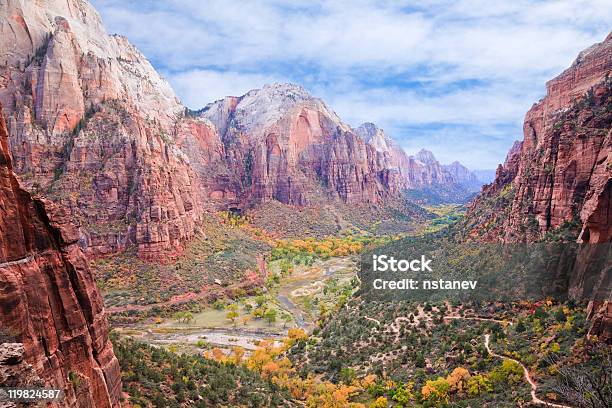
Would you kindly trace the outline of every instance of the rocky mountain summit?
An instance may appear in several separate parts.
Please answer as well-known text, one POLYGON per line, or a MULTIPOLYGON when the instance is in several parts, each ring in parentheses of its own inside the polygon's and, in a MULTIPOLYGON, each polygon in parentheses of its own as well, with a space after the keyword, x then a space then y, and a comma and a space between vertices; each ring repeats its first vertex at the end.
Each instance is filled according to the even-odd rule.
POLYGON ((465 173, 451 172, 456 166, 443 167, 430 152, 423 150, 415 156, 408 156, 399 144, 373 123, 365 123, 355 129, 346 124, 320 99, 314 97, 298 85, 276 83, 249 92, 241 97, 228 97, 210 104, 199 112, 199 117, 213 124, 223 144, 230 174, 239 175, 233 182, 237 188, 231 197, 243 197, 238 201, 255 203, 275 200, 289 204, 305 205, 314 204, 322 197, 347 203, 379 202, 387 197, 400 194, 404 190, 435 186, 460 185, 476 182, 476 178, 463 166, 465 173))
POLYGON ((363 139, 339 118, 322 100, 313 97, 301 87, 293 84, 273 84, 249 92, 241 97, 229 97, 209 105, 201 111, 200 117, 210 121, 216 128, 225 149, 225 163, 234 177, 235 193, 240 202, 253 204, 273 200, 286 204, 303 205, 319 204, 323 201, 360 202, 379 202, 385 198, 398 192, 403 185, 395 168, 391 167, 383 154, 363 139))
POLYGON ((451 175, 453 181, 458 184, 464 186, 468 191, 473 192, 479 192, 483 183, 484 182, 480 181, 476 174, 463 165, 457 161, 455 161, 448 165, 442 165, 445 172, 451 175))
POLYGON ((33 386, 37 384, 50 388, 63 390, 66 400, 50 405, 66 407, 118 407, 121 390, 120 368, 108 336, 108 326, 102 300, 84 254, 77 245, 78 233, 70 223, 65 211, 46 201, 34 198, 22 188, 12 170, 12 164, 8 148, 8 136, 4 119, 0 116, 0 251, 0 382, 5 386, 33 386))
POLYGON ((244 208, 271 201, 300 206, 320 206, 331 202, 378 204, 390 198, 399 197, 406 188, 452 180, 437 163, 421 165, 417 159, 408 157, 395 142, 370 125, 355 130, 346 124, 321 100, 313 97, 302 87, 291 84, 271 84, 238 97, 226 97, 194 113, 180 103, 169 84, 158 74, 144 56, 123 37, 107 34, 95 9, 86 0, 52 0, 44 3, 12 0, 0 4, 0 50, 4 58, 0 67, 0 99, 6 116, 15 171, 28 189, 41 193, 65 207, 79 229, 79 243, 89 254, 100 256, 135 247, 140 256, 154 259, 181 252, 187 242, 201 231, 203 213, 231 207, 244 208), (378 137, 367 136, 369 126, 378 137))
POLYGON ((407 155, 399 144, 373 123, 364 123, 355 130, 367 143, 373 145, 378 152, 382 152, 387 159, 387 166, 397 170, 406 184, 407 189, 419 189, 432 186, 450 187, 449 186, 466 188, 467 192, 479 191, 481 184, 473 173, 463 165, 456 161, 449 165, 441 165, 432 152, 422 148, 416 155, 407 155))
POLYGON ((93 254, 104 254, 135 245, 142 255, 153 255, 159 252, 180 250, 184 242, 196 233, 199 220, 200 195, 196 175, 185 156, 171 138, 177 121, 184 111, 170 86, 153 68, 146 58, 123 37, 107 35, 95 9, 85 0, 35 2, 11 0, 0 4, 0 48, 4 60, 0 68, 0 98, 7 118, 14 168, 29 189, 41 192, 66 208, 79 227, 81 245, 93 254))

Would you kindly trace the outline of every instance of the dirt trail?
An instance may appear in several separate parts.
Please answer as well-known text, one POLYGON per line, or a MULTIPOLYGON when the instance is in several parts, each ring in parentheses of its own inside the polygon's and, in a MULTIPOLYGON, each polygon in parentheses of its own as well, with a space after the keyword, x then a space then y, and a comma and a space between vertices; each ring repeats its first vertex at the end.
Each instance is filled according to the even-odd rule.
POLYGON ((490 318, 476 317, 468 317, 451 315, 449 316, 444 316, 443 319, 446 320, 466 320, 487 321, 491 321, 499 323, 507 323, 512 326, 512 322, 507 321, 499 319, 490 318))
MULTIPOLYGON (((523 370, 525 379, 529 384, 531 388, 531 396, 533 404, 537 404, 552 408, 575 408, 570 406, 548 402, 540 399, 537 395, 538 386, 532 378, 526 366, 518 360, 495 353, 490 347, 490 334, 485 334, 485 342, 484 344, 489 354, 497 358, 508 359, 513 361, 520 365, 523 370)), ((453 315, 443 316, 443 320, 464 320, 487 321, 491 321, 499 323, 507 323, 512 326, 512 322, 499 319, 479 317, 468 317, 453 315)), ((401 321, 409 321, 409 319, 405 317, 398 317, 391 325, 391 329, 397 334, 399 333, 398 324, 401 321)), ((380 321, 367 316, 363 316, 367 320, 374 321, 380 325, 380 321)))
POLYGON ((382 323, 378 320, 367 316, 364 316, 364 319, 374 322, 378 325, 380 326, 381 324, 382 323))
POLYGON ((524 376, 527 382, 530 384, 532 401, 533 403, 543 405, 547 407, 558 408, 573 408, 573 407, 565 405, 548 402, 541 399, 537 397, 537 392, 538 386, 532 378, 528 370, 524 364, 517 360, 512 358, 500 355, 494 352, 490 347, 490 334, 485 334, 485 341, 484 345, 488 352, 492 356, 504 359, 508 359, 515 362, 521 366, 524 372, 524 376))

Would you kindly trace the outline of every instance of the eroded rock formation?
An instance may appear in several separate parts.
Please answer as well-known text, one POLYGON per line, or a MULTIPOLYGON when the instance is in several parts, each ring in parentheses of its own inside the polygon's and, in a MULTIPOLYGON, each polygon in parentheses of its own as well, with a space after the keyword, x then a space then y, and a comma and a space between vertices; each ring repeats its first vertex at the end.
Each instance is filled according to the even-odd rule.
POLYGON ((163 251, 173 252, 180 251, 185 241, 197 232, 201 212, 199 181, 187 158, 172 138, 185 110, 169 85, 153 68, 143 55, 123 37, 107 35, 96 11, 87 1, 79 0, 37 2, 10 0, 0 3, 0 97, 7 119, 15 170, 29 189, 41 192, 67 209, 79 227, 81 244, 89 253, 106 254, 134 244, 142 255, 154 257, 163 251))
POLYGON ((323 201, 338 200, 345 202, 378 202, 385 197, 395 194, 402 186, 402 182, 396 170, 385 156, 368 143, 347 125, 319 99, 313 97, 300 86, 288 84, 273 84, 250 92, 240 98, 229 97, 211 104, 201 111, 200 116, 214 125, 225 148, 226 163, 233 182, 234 194, 241 202, 254 203, 276 200, 286 204, 309 205, 323 201))
POLYGON ((122 36, 108 36, 95 9, 85 0, 52 0, 44 2, 10 0, 0 3, 0 98, 6 115, 15 170, 26 187, 62 205, 78 228, 80 245, 89 255, 104 255, 135 246, 141 256, 159 260, 179 253, 190 239, 200 232, 204 211, 251 206, 274 200, 290 205, 317 206, 333 203, 377 205, 391 197, 398 198, 406 188, 457 183, 428 151, 409 158, 400 147, 371 123, 352 130, 323 102, 294 84, 272 84, 238 97, 227 97, 194 113, 180 103, 169 85, 154 69, 145 57, 122 36))
POLYGON ((27 378, 21 376, 39 377, 47 388, 59 388, 65 392, 67 398, 53 406, 70 407, 118 407, 121 390, 119 365, 108 337, 108 325, 102 301, 84 255, 77 244, 79 237, 77 231, 70 223, 66 212, 46 201, 34 198, 22 188, 13 172, 8 146, 8 136, 4 120, 0 115, 0 263, 0 342, 5 343, 0 361, 0 374, 6 386, 27 378))
MULTIPOLYGON (((532 107, 526 115, 524 125, 524 141, 514 144, 503 166, 498 167, 495 181, 484 188, 482 193, 472 204, 466 216, 466 229, 473 238, 491 241, 517 242, 529 242, 549 237, 556 239, 575 239, 584 245, 579 254, 571 284, 572 296, 580 298, 592 290, 585 290, 587 281, 597 280, 596 288, 609 290, 612 277, 609 265, 603 267, 599 277, 585 276, 587 265, 610 256, 609 248, 612 241, 612 207, 610 197, 612 193, 612 81, 612 33, 605 40, 583 51, 569 68, 547 84, 547 95, 532 107)), ((595 319, 595 332, 611 338, 612 310, 605 298, 598 295, 591 307, 591 314, 595 319)))
POLYGON ((488 239, 501 239, 507 241, 528 241, 538 239, 548 232, 573 223, 580 225, 580 241, 585 242, 609 242, 612 238, 612 225, 610 221, 610 198, 612 167, 611 113, 612 95, 612 83, 609 77, 612 67, 612 34, 604 42, 597 44, 582 52, 573 65, 556 78, 547 83, 547 95, 530 109, 525 118, 523 142, 514 144, 504 165, 498 168, 495 180, 472 205, 467 218, 472 224, 472 233, 488 239), (509 205, 507 212, 495 215, 496 211, 486 212, 492 200, 497 200, 501 195, 509 205))

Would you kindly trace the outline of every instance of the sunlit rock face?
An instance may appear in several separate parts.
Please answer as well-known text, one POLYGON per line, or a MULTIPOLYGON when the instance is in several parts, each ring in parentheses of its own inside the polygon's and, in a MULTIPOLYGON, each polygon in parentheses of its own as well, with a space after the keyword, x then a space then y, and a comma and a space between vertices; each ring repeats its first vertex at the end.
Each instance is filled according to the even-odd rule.
POLYGON ((388 158, 346 124, 321 100, 313 97, 301 87, 293 84, 272 84, 238 97, 229 97, 209 105, 200 112, 200 117, 209 121, 215 126, 225 148, 226 163, 237 187, 236 195, 245 203, 255 203, 276 200, 287 204, 306 205, 337 200, 344 202, 379 202, 390 195, 397 194, 403 185, 396 166, 389 162, 388 158))
POLYGON ((547 232, 558 228, 569 222, 575 221, 583 225, 579 240, 594 243, 609 242, 612 238, 612 226, 610 222, 610 200, 612 157, 610 129, 612 118, 610 110, 612 86, 609 76, 612 69, 612 36, 608 36, 606 40, 589 48, 581 53, 571 67, 547 84, 547 95, 527 112, 524 124, 524 141, 515 144, 509 153, 504 165, 498 168, 496 179, 473 204, 467 218, 474 223, 474 235, 482 234, 486 238, 510 241, 528 241, 537 239, 547 232), (480 228, 484 223, 476 222, 486 206, 485 201, 501 194, 509 199, 508 211, 490 215, 497 218, 495 227, 486 232, 480 228))
POLYGON ((66 212, 47 201, 33 198, 22 188, 13 172, 8 146, 8 136, 4 120, 0 117, 0 260, 0 336, 3 344, 0 348, 0 382, 6 386, 43 386, 64 391, 66 399, 51 406, 72 407, 118 407, 121 390, 120 369, 108 337, 108 325, 102 301, 85 257, 77 244, 78 231, 72 226, 66 212))
POLYGON ((229 97, 208 106, 199 114, 189 111, 179 102, 170 86, 153 68, 143 55, 124 38, 107 34, 95 9, 85 0, 33 2, 11 0, 0 4, 0 50, 2 54, 0 98, 7 121, 14 169, 27 189, 41 193, 65 207, 79 231, 79 242, 88 254, 100 256, 135 246, 142 257, 159 259, 179 253, 193 236, 199 233, 203 212, 235 206, 248 206, 271 200, 289 204, 306 205, 338 201, 378 203, 390 196, 398 196, 405 182, 398 172, 375 147, 366 142, 320 100, 312 97, 301 87, 288 84, 274 84, 238 97, 229 97))
POLYGON ((0 50, 3 60, 0 66, 0 98, 6 115, 15 170, 27 188, 38 191, 67 208, 80 230, 81 245, 90 253, 102 255, 136 245, 141 255, 155 257, 162 252, 179 252, 186 241, 196 233, 201 216, 201 192, 196 174, 175 138, 177 131, 194 133, 185 143, 197 143, 203 136, 199 126, 182 123, 185 110, 169 85, 153 68, 146 58, 123 37, 107 35, 96 10, 86 1, 79 0, 35 2, 10 0, 0 4, 0 50))
MULTIPOLYGON (((496 178, 471 205, 466 217, 466 230, 474 238, 492 241, 529 242, 543 238, 545 234, 572 228, 577 230, 579 242, 586 244, 579 254, 571 281, 571 295, 579 299, 585 295, 585 283, 594 277, 585 276, 589 263, 606 255, 607 248, 596 244, 609 244, 612 240, 612 207, 610 199, 612 192, 612 82, 610 75, 612 68, 612 33, 603 42, 593 45, 581 53, 570 67, 547 84, 547 94, 527 112, 524 124, 524 141, 514 144, 503 166, 499 165, 496 178)), ((599 298, 588 307, 594 323, 590 334, 596 334, 608 340, 612 340, 612 304, 599 298)), ((604 289, 610 278, 610 270, 603 268, 601 276, 595 278, 604 289)))

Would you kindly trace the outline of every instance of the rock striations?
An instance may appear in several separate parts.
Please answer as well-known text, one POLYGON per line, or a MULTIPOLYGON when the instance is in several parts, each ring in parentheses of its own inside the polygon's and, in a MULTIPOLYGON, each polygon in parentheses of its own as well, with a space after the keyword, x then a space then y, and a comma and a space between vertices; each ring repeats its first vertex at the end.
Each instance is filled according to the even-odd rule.
POLYGON ((289 205, 314 206, 336 202, 378 204, 390 197, 399 198, 405 189, 460 183, 463 168, 441 166, 428 151, 408 157, 396 143, 373 124, 365 124, 354 130, 346 124, 325 104, 298 85, 273 83, 239 97, 227 97, 195 112, 183 107, 166 81, 153 68, 146 58, 123 37, 107 35, 96 10, 85 0, 51 0, 44 2, 10 0, 0 3, 0 97, 7 120, 15 172, 29 190, 39 192, 63 206, 78 228, 79 242, 89 255, 104 255, 135 246, 141 256, 156 259, 181 252, 186 242, 199 233, 204 211, 256 205, 275 200, 289 205))
POLYGON ((212 123, 217 131, 224 147, 229 174, 233 176, 233 194, 241 202, 249 204, 275 200, 288 204, 301 205, 317 204, 321 201, 337 200, 348 203, 365 202, 375 203, 398 192, 402 185, 395 168, 391 167, 387 157, 362 138, 339 118, 322 100, 313 97, 302 87, 290 84, 272 84, 238 97, 229 97, 209 105, 200 112, 200 117, 212 123))
POLYGON ((589 307, 594 324, 591 332, 612 341, 612 303, 607 302, 612 276, 609 269, 603 268, 601 277, 585 276, 588 264, 610 257, 610 244, 612 240, 612 104, 612 33, 604 41, 583 51, 569 68, 547 84, 547 94, 527 112, 524 124, 524 141, 516 143, 509 152, 505 164, 498 167, 495 181, 484 188, 480 195, 471 205, 466 216, 466 230, 473 237, 490 241, 519 242, 530 242, 549 237, 573 237, 585 245, 581 247, 571 281, 571 295, 581 299, 587 281, 595 279, 600 290, 607 292, 589 307))
POLYGON ((0 97, 7 119, 15 170, 29 189, 39 191, 65 207, 79 227, 81 244, 94 254, 103 254, 135 245, 143 255, 179 250, 184 241, 195 234, 200 217, 200 195, 196 175, 185 156, 173 140, 176 124, 184 111, 169 84, 160 77, 143 55, 123 37, 107 35, 96 11, 86 0, 33 2, 18 0, 8 0, 0 4, 0 50, 3 60, 0 66, 0 97))
POLYGON ((579 241, 593 243, 610 242, 612 238, 612 225, 610 221, 610 197, 612 186, 612 137, 611 133, 612 115, 610 108, 612 104, 612 34, 604 42, 597 44, 582 52, 573 65, 556 78, 548 82, 546 96, 532 107, 526 115, 524 125, 524 141, 516 143, 509 152, 505 164, 498 167, 495 181, 484 189, 482 194, 473 202, 467 216, 472 234, 489 240, 520 241, 532 241, 540 238, 546 233, 573 224, 581 225, 579 241), (506 203, 504 211, 487 204, 501 197, 506 203))
POLYGON ((108 326, 102 301, 84 255, 77 245, 78 237, 77 230, 71 226, 67 212, 46 201, 33 198, 26 190, 22 189, 13 172, 8 147, 8 137, 4 119, 0 118, 0 257, 0 344, 0 384, 7 386, 44 385, 48 388, 61 389, 67 398, 56 406, 69 407, 118 407, 121 390, 120 369, 108 337, 108 326), (33 380, 32 384, 24 383, 29 378, 33 380))

